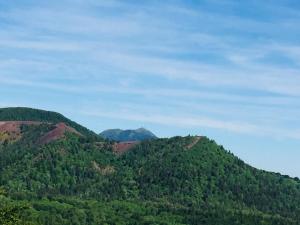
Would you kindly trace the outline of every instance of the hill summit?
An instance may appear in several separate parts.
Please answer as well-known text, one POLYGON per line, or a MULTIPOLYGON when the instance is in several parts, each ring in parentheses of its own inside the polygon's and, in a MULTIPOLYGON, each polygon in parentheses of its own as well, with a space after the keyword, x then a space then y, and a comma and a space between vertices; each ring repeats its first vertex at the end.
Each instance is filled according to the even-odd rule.
POLYGON ((126 141, 142 141, 146 140, 157 139, 157 137, 150 131, 144 128, 140 128, 135 130, 130 130, 112 129, 106 130, 100 133, 100 137, 101 135, 102 137, 110 140, 123 142, 126 141))
POLYGON ((18 126, 26 124, 38 124, 42 123, 55 124, 64 123, 66 126, 74 128, 78 132, 85 136, 89 137, 98 138, 98 135, 92 131, 67 118, 61 114, 56 112, 49 111, 37 109, 22 107, 11 107, 9 108, 0 108, 0 122, 1 120, 3 125, 6 121, 11 123, 5 123, 9 126, 14 126, 18 125, 18 126))

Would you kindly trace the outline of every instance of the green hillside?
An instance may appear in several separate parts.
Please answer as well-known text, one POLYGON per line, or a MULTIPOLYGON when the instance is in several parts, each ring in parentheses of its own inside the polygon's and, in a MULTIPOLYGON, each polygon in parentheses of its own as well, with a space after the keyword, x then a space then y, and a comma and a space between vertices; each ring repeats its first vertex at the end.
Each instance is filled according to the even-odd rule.
MULTIPOLYGON (((34 224, 51 225, 62 224, 69 225, 126 224, 130 225, 151 224, 172 225, 176 224, 217 225, 300 225, 300 182, 297 178, 293 179, 279 174, 267 172, 253 168, 211 140, 205 137, 177 137, 144 141, 127 152, 121 155, 113 154, 113 143, 108 141, 101 141, 70 133, 59 140, 43 145, 37 144, 36 140, 54 127, 49 124, 43 124, 38 126, 26 125, 22 129, 22 137, 17 141, 0 145, 0 224, 34 224)), ((38 120, 33 110, 33 117, 25 116, 4 116, 0 114, 2 118, 13 118, 21 120, 38 120)), ((53 121, 55 113, 42 121, 53 121)))
POLYGON ((140 128, 135 130, 130 130, 112 129, 106 130, 100 133, 100 136, 109 140, 118 141, 122 142, 125 141, 141 141, 155 139, 157 138, 153 133, 143 128, 140 128))
POLYGON ((21 107, 13 107, 9 108, 0 108, 0 121, 37 121, 41 122, 58 123, 63 122, 72 127, 82 134, 91 137, 97 137, 97 135, 93 132, 84 127, 69 119, 63 116, 62 114, 54 112, 36 109, 21 107))

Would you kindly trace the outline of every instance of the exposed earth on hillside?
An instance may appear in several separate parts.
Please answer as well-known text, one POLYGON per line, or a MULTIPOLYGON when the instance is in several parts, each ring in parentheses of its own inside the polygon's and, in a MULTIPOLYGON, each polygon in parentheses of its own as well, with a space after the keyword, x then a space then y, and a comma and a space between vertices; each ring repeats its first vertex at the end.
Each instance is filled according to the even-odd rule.
POLYGON ((141 142, 137 141, 127 141, 129 142, 125 142, 115 143, 113 146, 113 151, 118 154, 121 154, 129 150, 134 147, 141 142))
POLYGON ((68 132, 76 134, 82 136, 80 133, 73 128, 68 126, 64 123, 60 123, 56 124, 54 129, 50 131, 40 138, 39 143, 42 144, 46 144, 61 138, 64 137, 65 133, 68 132))
MULTIPOLYGON (((21 138, 22 136, 22 126, 37 126, 42 124, 46 124, 50 125, 50 123, 41 122, 35 121, 0 121, 0 142, 2 142, 9 141, 7 142, 15 141, 21 138)), ((46 144, 61 138, 63 138, 66 132, 74 133, 78 135, 81 135, 78 131, 62 122, 53 126, 53 130, 51 130, 42 136, 37 142, 37 143, 42 144, 46 144)))
POLYGON ((40 125, 41 123, 42 122, 32 121, 0 121, 0 142, 10 141, 14 141, 18 140, 21 136, 21 126, 24 125, 40 125))
POLYGON ((41 124, 41 122, 33 121, 0 121, 0 132, 11 132, 20 133, 20 129, 21 125, 37 125, 41 124))

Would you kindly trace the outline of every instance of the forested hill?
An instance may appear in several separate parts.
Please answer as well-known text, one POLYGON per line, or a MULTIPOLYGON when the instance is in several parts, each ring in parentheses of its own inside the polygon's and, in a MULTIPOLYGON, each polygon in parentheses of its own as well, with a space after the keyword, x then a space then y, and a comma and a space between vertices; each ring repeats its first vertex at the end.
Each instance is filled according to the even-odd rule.
MULTIPOLYGON (((41 137, 54 127, 46 123, 38 125, 23 125, 21 138, 0 144, 0 224, 83 225, 109 224, 114 225, 147 225, 181 225, 185 224, 206 225, 300 225, 300 183, 299 179, 259 170, 248 165, 212 140, 205 137, 177 137, 144 141, 136 145, 123 154, 114 154, 115 143, 108 141, 91 139, 69 131, 61 138, 46 144, 37 144, 41 137)), ((5 120, 38 120, 38 116, 22 116, 11 109, 12 115, 0 113, 5 120)), ((56 113, 41 120, 61 122, 52 118, 56 113)))
POLYGON ((42 110, 30 108, 20 107, 11 107, 9 108, 0 108, 0 121, 33 121, 54 123, 59 123, 63 122, 69 126, 72 127, 82 134, 87 136, 96 138, 98 135, 88 129, 69 119, 65 117, 61 114, 56 112, 42 110))

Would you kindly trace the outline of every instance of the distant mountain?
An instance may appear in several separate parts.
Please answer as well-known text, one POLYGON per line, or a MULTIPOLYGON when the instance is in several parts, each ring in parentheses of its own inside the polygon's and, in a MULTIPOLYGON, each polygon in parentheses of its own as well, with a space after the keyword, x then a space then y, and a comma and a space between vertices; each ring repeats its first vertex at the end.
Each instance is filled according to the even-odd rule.
POLYGON ((139 129, 134 130, 130 130, 112 129, 106 130, 99 134, 102 136, 102 137, 110 140, 123 142, 124 141, 141 141, 146 140, 157 139, 157 137, 151 132, 143 128, 139 128, 139 129))

